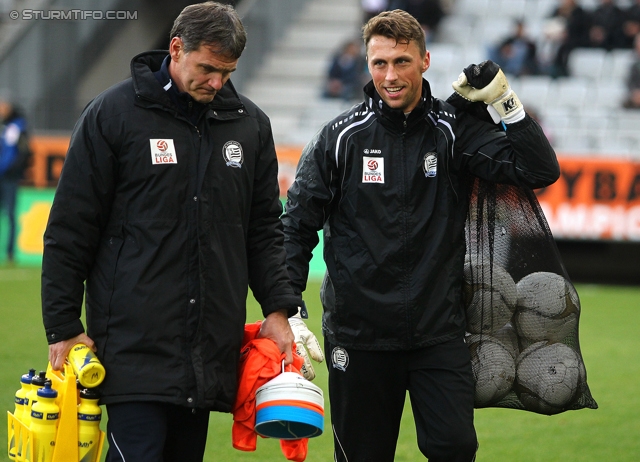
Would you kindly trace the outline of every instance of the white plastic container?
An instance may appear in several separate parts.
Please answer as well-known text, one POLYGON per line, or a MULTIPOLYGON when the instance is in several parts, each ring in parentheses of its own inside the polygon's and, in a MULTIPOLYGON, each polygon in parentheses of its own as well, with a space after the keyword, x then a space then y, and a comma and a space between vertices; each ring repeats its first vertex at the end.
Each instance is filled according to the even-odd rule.
POLYGON ((262 436, 266 437, 286 440, 315 437, 323 434, 324 424, 324 406, 323 393, 321 389, 297 373, 293 372, 284 372, 256 390, 256 418, 255 431, 262 436))

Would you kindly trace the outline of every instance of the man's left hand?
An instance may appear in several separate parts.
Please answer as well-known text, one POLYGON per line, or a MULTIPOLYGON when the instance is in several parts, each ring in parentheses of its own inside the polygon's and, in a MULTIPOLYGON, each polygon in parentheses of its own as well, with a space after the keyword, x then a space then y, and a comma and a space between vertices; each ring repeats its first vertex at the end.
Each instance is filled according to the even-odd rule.
POLYGON ((487 60, 478 65, 474 64, 467 66, 452 85, 455 91, 467 100, 476 102, 481 101, 488 105, 488 110, 496 124, 501 120, 508 124, 520 121, 524 118, 525 114, 523 106, 516 94, 511 88, 505 75, 498 65, 492 61, 487 60))

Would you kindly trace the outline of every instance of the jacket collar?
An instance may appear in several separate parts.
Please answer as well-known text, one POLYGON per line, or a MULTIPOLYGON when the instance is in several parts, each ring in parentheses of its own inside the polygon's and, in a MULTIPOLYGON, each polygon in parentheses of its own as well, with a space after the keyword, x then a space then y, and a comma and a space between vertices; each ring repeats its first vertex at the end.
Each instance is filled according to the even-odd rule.
POLYGON ((163 59, 160 70, 154 72, 154 75, 181 114, 195 124, 196 124, 202 113, 207 109, 207 105, 195 101, 189 93, 185 92, 180 92, 178 88, 174 83, 169 72, 170 54, 163 59))
MULTIPOLYGON (((168 56, 168 52, 163 50, 158 50, 140 53, 131 60, 131 71, 133 84, 137 99, 142 104, 157 104, 165 108, 169 108, 175 111, 177 107, 165 90, 154 73, 161 72, 164 59, 168 56)), ((218 112, 231 111, 235 114, 239 114, 238 109, 244 107, 236 90, 229 79, 221 90, 217 93, 213 101, 205 105, 209 110, 208 115, 218 118, 227 118, 223 116, 218 117, 218 112)))
POLYGON ((400 110, 389 107, 382 99, 376 90, 371 80, 363 89, 367 98, 366 104, 374 111, 381 121, 382 124, 392 130, 399 132, 404 132, 416 127, 416 125, 428 115, 432 108, 433 102, 429 83, 423 78, 422 85, 422 93, 420 101, 408 117, 405 117, 404 113, 400 110))

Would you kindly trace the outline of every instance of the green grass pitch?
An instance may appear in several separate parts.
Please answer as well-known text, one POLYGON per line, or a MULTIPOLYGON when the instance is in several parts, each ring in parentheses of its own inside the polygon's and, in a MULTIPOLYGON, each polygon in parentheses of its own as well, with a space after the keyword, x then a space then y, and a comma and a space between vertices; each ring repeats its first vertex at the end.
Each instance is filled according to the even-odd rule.
MULTIPOLYGON (((598 410, 571 411, 549 417, 522 411, 492 408, 476 410, 476 426, 480 443, 477 461, 482 462, 517 461, 530 462, 612 461, 633 462, 640 460, 640 394, 638 390, 640 379, 640 334, 640 288, 587 285, 577 285, 582 307, 580 322, 580 343, 586 365, 590 389, 599 406, 598 410)), ((47 366, 47 347, 41 320, 39 269, 0 267, 0 400, 3 411, 13 411, 13 396, 19 385, 19 377, 31 367, 41 370, 47 366)), ((231 447, 231 414, 212 413, 205 461, 285 461, 277 441, 259 438, 256 452, 246 454, 231 447)), ((333 460, 329 405, 326 392, 327 374, 325 365, 314 364, 318 375, 314 383, 325 389, 325 434, 309 441, 308 462, 327 462, 333 460)), ((410 408, 407 404, 397 448, 396 461, 424 461, 417 448, 410 408)), ((319 291, 319 283, 310 283, 305 297, 310 313, 309 326, 321 339, 319 291)), ((7 461, 7 425, 5 419, 0 428, 0 461, 7 461)), ((248 302, 248 323, 262 318, 259 308, 250 295, 248 302)))

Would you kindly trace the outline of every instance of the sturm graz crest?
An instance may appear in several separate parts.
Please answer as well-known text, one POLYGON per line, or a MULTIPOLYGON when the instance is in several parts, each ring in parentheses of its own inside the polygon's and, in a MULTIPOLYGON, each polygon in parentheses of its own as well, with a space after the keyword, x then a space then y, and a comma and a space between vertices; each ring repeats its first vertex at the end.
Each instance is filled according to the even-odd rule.
POLYGON ((227 166, 238 168, 242 168, 243 158, 243 151, 241 146, 239 142, 231 140, 226 143, 223 147, 222 153, 225 160, 227 166))
POLYGON ((423 166, 423 170, 426 177, 435 177, 437 172, 437 158, 435 152, 428 152, 424 157, 423 166))
POLYGON ((349 362, 349 356, 347 352, 344 348, 340 347, 335 347, 332 351, 332 355, 331 355, 333 367, 340 370, 344 372, 348 366, 349 362))

